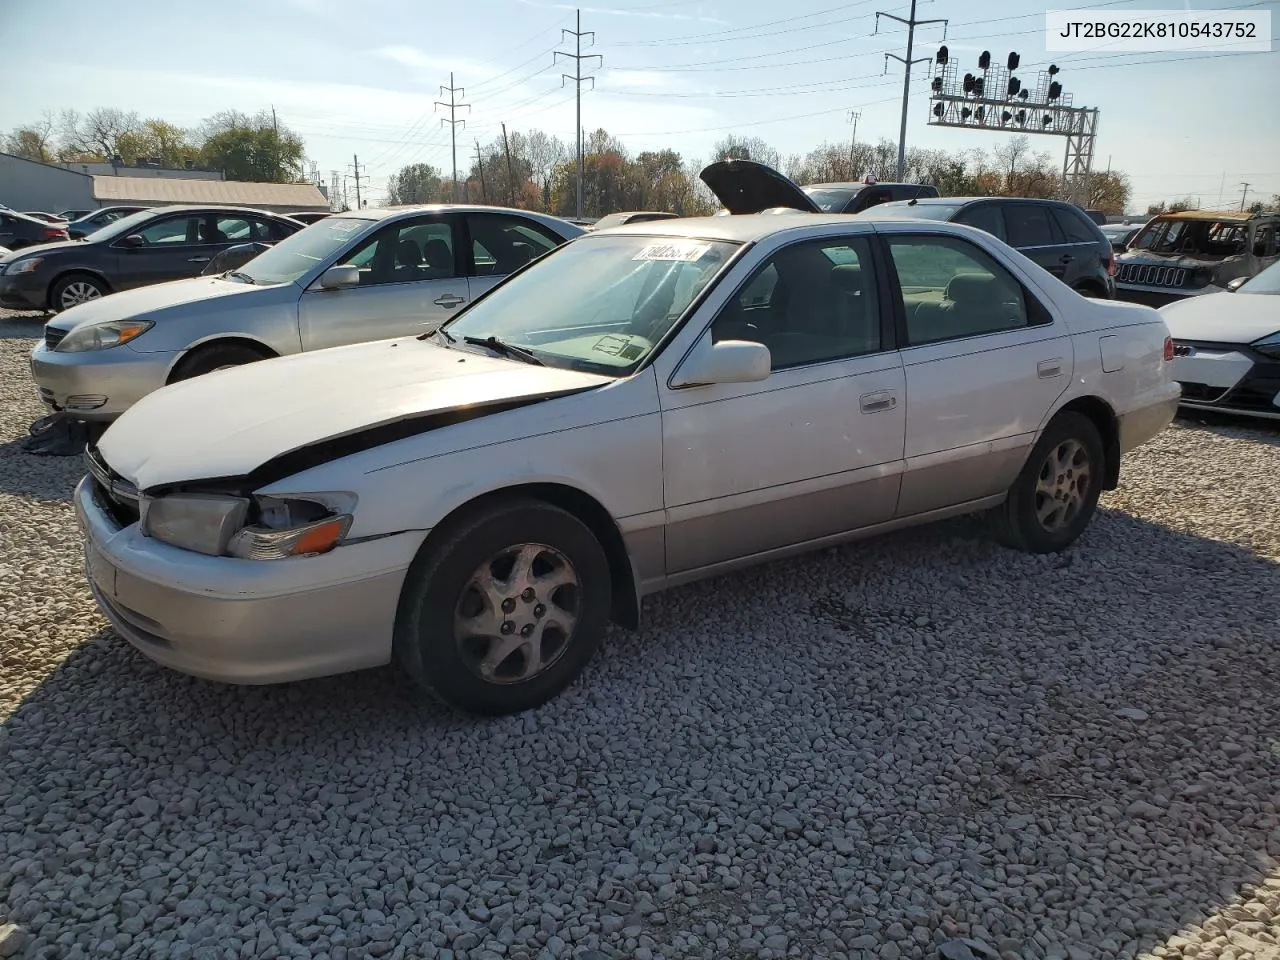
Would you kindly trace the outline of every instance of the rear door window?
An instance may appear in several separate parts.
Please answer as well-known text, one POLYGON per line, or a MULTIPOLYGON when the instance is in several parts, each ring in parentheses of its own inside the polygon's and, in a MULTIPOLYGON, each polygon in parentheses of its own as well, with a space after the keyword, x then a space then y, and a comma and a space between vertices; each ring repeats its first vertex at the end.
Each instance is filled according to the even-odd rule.
POLYGON ((1052 222, 1050 209, 1047 205, 1024 203, 1012 203, 1004 207, 1004 216, 1008 243, 1016 248, 1024 248, 1048 246, 1064 242, 1052 222))
POLYGON ((971 226, 984 231, 1002 240, 1006 238, 1004 223, 999 207, 995 204, 989 203, 982 203, 964 209, 954 218, 955 222, 971 226))
POLYGON ((1092 222, 1087 220, 1085 216, 1068 207, 1053 207, 1052 212, 1055 221, 1068 243, 1091 244, 1097 241, 1092 222))

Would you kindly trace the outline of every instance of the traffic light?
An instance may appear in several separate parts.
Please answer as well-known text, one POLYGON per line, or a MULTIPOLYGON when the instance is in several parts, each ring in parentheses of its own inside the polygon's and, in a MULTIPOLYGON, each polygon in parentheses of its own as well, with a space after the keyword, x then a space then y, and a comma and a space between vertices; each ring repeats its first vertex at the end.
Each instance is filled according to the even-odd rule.
POLYGON ((1048 73, 1051 77, 1055 75, 1060 72, 1060 68, 1055 64, 1051 64, 1048 69, 1048 73))
POLYGON ((985 82, 985 77, 976 77, 974 83, 974 96, 980 98, 984 96, 985 82))
POLYGON ((1051 114, 1046 113, 1042 119, 1042 126, 1046 128, 1053 124, 1053 118, 1051 114))
POLYGON ((978 121, 980 123, 984 122, 985 112, 985 106, 979 105, 976 109, 975 114, 978 121))
POLYGON ((1008 111, 1006 110, 1001 113, 1001 124, 1007 124, 1014 116, 1008 111))
POLYGON ((1007 89, 1007 94, 1009 98, 1012 98, 1018 94, 1021 89, 1020 79, 1011 76, 1008 80, 1007 89))
POLYGON ((973 93, 975 84, 975 77, 970 73, 966 73, 962 81, 963 91, 966 95, 973 93))
POLYGON ((1020 90, 1018 95, 1020 99, 1024 102, 1028 101, 1029 94, 1029 90, 1025 88, 1020 90))
POLYGON ((947 46, 945 44, 939 48, 935 58, 936 62, 940 65, 946 65, 949 58, 949 52, 947 46))
POLYGON ((984 71, 988 69, 990 65, 991 55, 989 51, 983 51, 978 59, 979 68, 984 71))
POLYGON ((1015 52, 1011 52, 1008 57, 1007 66, 1009 71, 1011 72, 1017 68, 1020 62, 1020 56, 1015 52))
POLYGON ((1056 81, 1052 81, 1049 85, 1048 90, 1048 99, 1052 101, 1060 98, 1062 93, 1062 86, 1060 82, 1056 81))
POLYGON ((931 88, 934 93, 941 93, 943 86, 943 78, 939 76, 940 77, 934 77, 931 83, 931 88))
POLYGON ((1016 120, 1020 126, 1025 126, 1027 117, 1025 110, 1019 110, 1015 116, 1016 120))
POLYGON ((972 110, 968 107, 964 107, 961 111, 962 120, 967 120, 972 114, 972 110))
POLYGON ((939 118, 943 117, 944 110, 944 106, 941 102, 937 102, 934 106, 932 111, 935 116, 939 118))

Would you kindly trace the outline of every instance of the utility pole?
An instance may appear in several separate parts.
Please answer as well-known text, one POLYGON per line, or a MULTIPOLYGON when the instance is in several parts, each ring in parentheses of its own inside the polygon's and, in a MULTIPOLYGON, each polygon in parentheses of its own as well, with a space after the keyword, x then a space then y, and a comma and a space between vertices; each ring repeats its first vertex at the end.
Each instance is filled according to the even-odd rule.
POLYGON ((457 111, 464 108, 470 112, 470 105, 457 102, 457 96, 466 94, 464 88, 454 86, 454 75, 451 71, 449 87, 440 86, 441 96, 447 93, 450 97, 450 102, 436 101, 434 105, 449 109, 450 113, 449 119, 440 118, 442 126, 448 124, 451 129, 453 180, 453 197, 456 203, 458 199, 458 189, 456 139, 457 124, 465 124, 465 120, 457 120, 456 115, 457 111))
POLYGON ((860 114, 860 110, 855 110, 850 112, 850 116, 853 127, 849 157, 850 165, 850 177, 854 176, 854 172, 853 168, 856 145, 856 130, 860 114))
POLYGON ((594 76, 582 76, 582 64, 584 60, 596 59, 603 63, 601 55, 585 55, 581 53, 583 36, 591 38, 589 45, 594 44, 594 32, 582 32, 580 10, 577 10, 576 29, 572 31, 562 28, 562 42, 567 34, 575 38, 576 52, 572 54, 558 50, 554 52, 553 62, 557 62, 554 57, 564 56, 575 61, 575 75, 562 74, 562 87, 567 80, 574 80, 577 86, 576 109, 577 175, 576 198, 576 214, 580 219, 583 215, 584 199, 583 180, 584 176, 583 139, 581 112, 581 84, 584 79, 590 80, 594 90, 594 76))
POLYGON ((1219 198, 1218 205, 1218 209, 1224 209, 1225 187, 1225 181, 1226 171, 1224 170, 1221 177, 1219 198))
POLYGON ((1242 182, 1241 185, 1243 189, 1240 205, 1240 211, 1244 211, 1248 190, 1251 184, 1247 182, 1242 182))
POLYGON ((917 0, 911 0, 910 14, 908 19, 884 12, 876 12, 876 33, 878 33, 879 18, 883 16, 906 25, 908 29, 907 45, 905 58, 894 54, 885 53, 886 67, 890 57, 904 64, 904 83, 901 113, 898 152, 897 179, 903 181, 905 174, 905 143, 911 76, 911 69, 914 63, 928 61, 933 58, 925 57, 912 59, 914 31, 917 26, 939 23, 944 24, 944 42, 946 38, 945 25, 949 22, 945 19, 916 20, 917 0))
POLYGON ((274 107, 272 104, 271 109, 273 126, 273 130, 278 138, 279 133, 276 112, 274 107))
POLYGON ((475 142, 476 156, 482 193, 482 202, 487 204, 487 190, 485 185, 482 154, 479 141, 476 138, 475 142))
POLYGON ((508 171, 508 201, 510 206, 515 207, 515 185, 512 160, 505 124, 501 124, 508 171))
POLYGON ((355 185, 356 201, 357 199, 356 208, 358 211, 362 208, 360 187, 361 173, 357 154, 353 154, 353 176, 355 185))

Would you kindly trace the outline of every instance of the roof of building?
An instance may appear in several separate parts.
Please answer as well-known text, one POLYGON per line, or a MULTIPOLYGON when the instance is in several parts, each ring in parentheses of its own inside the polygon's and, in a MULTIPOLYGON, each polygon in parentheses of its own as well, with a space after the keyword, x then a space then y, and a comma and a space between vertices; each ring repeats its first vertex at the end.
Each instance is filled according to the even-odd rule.
POLYGON ((132 201, 157 204, 236 204, 253 207, 286 206, 304 208, 328 209, 328 201, 316 186, 310 183, 268 183, 94 175, 93 193, 94 199, 117 202, 132 201))

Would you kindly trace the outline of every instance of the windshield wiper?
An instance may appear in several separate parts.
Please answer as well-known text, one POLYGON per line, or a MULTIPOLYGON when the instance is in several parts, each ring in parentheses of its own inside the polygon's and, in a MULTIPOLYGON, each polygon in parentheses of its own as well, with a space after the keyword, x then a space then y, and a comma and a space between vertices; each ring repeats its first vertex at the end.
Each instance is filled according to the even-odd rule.
POLYGON ((242 280, 251 285, 256 285, 256 280, 251 276, 241 271, 235 270, 231 270, 224 276, 242 280))
POLYGON ((450 343, 456 342, 456 338, 445 329, 440 327, 418 336, 417 339, 423 341, 428 340, 440 333, 450 343))
POLYGON ((486 347, 497 352, 523 361, 530 364, 542 366, 544 362, 531 352, 524 348, 505 342, 495 336, 491 335, 486 337, 465 336, 461 339, 466 343, 486 347))

